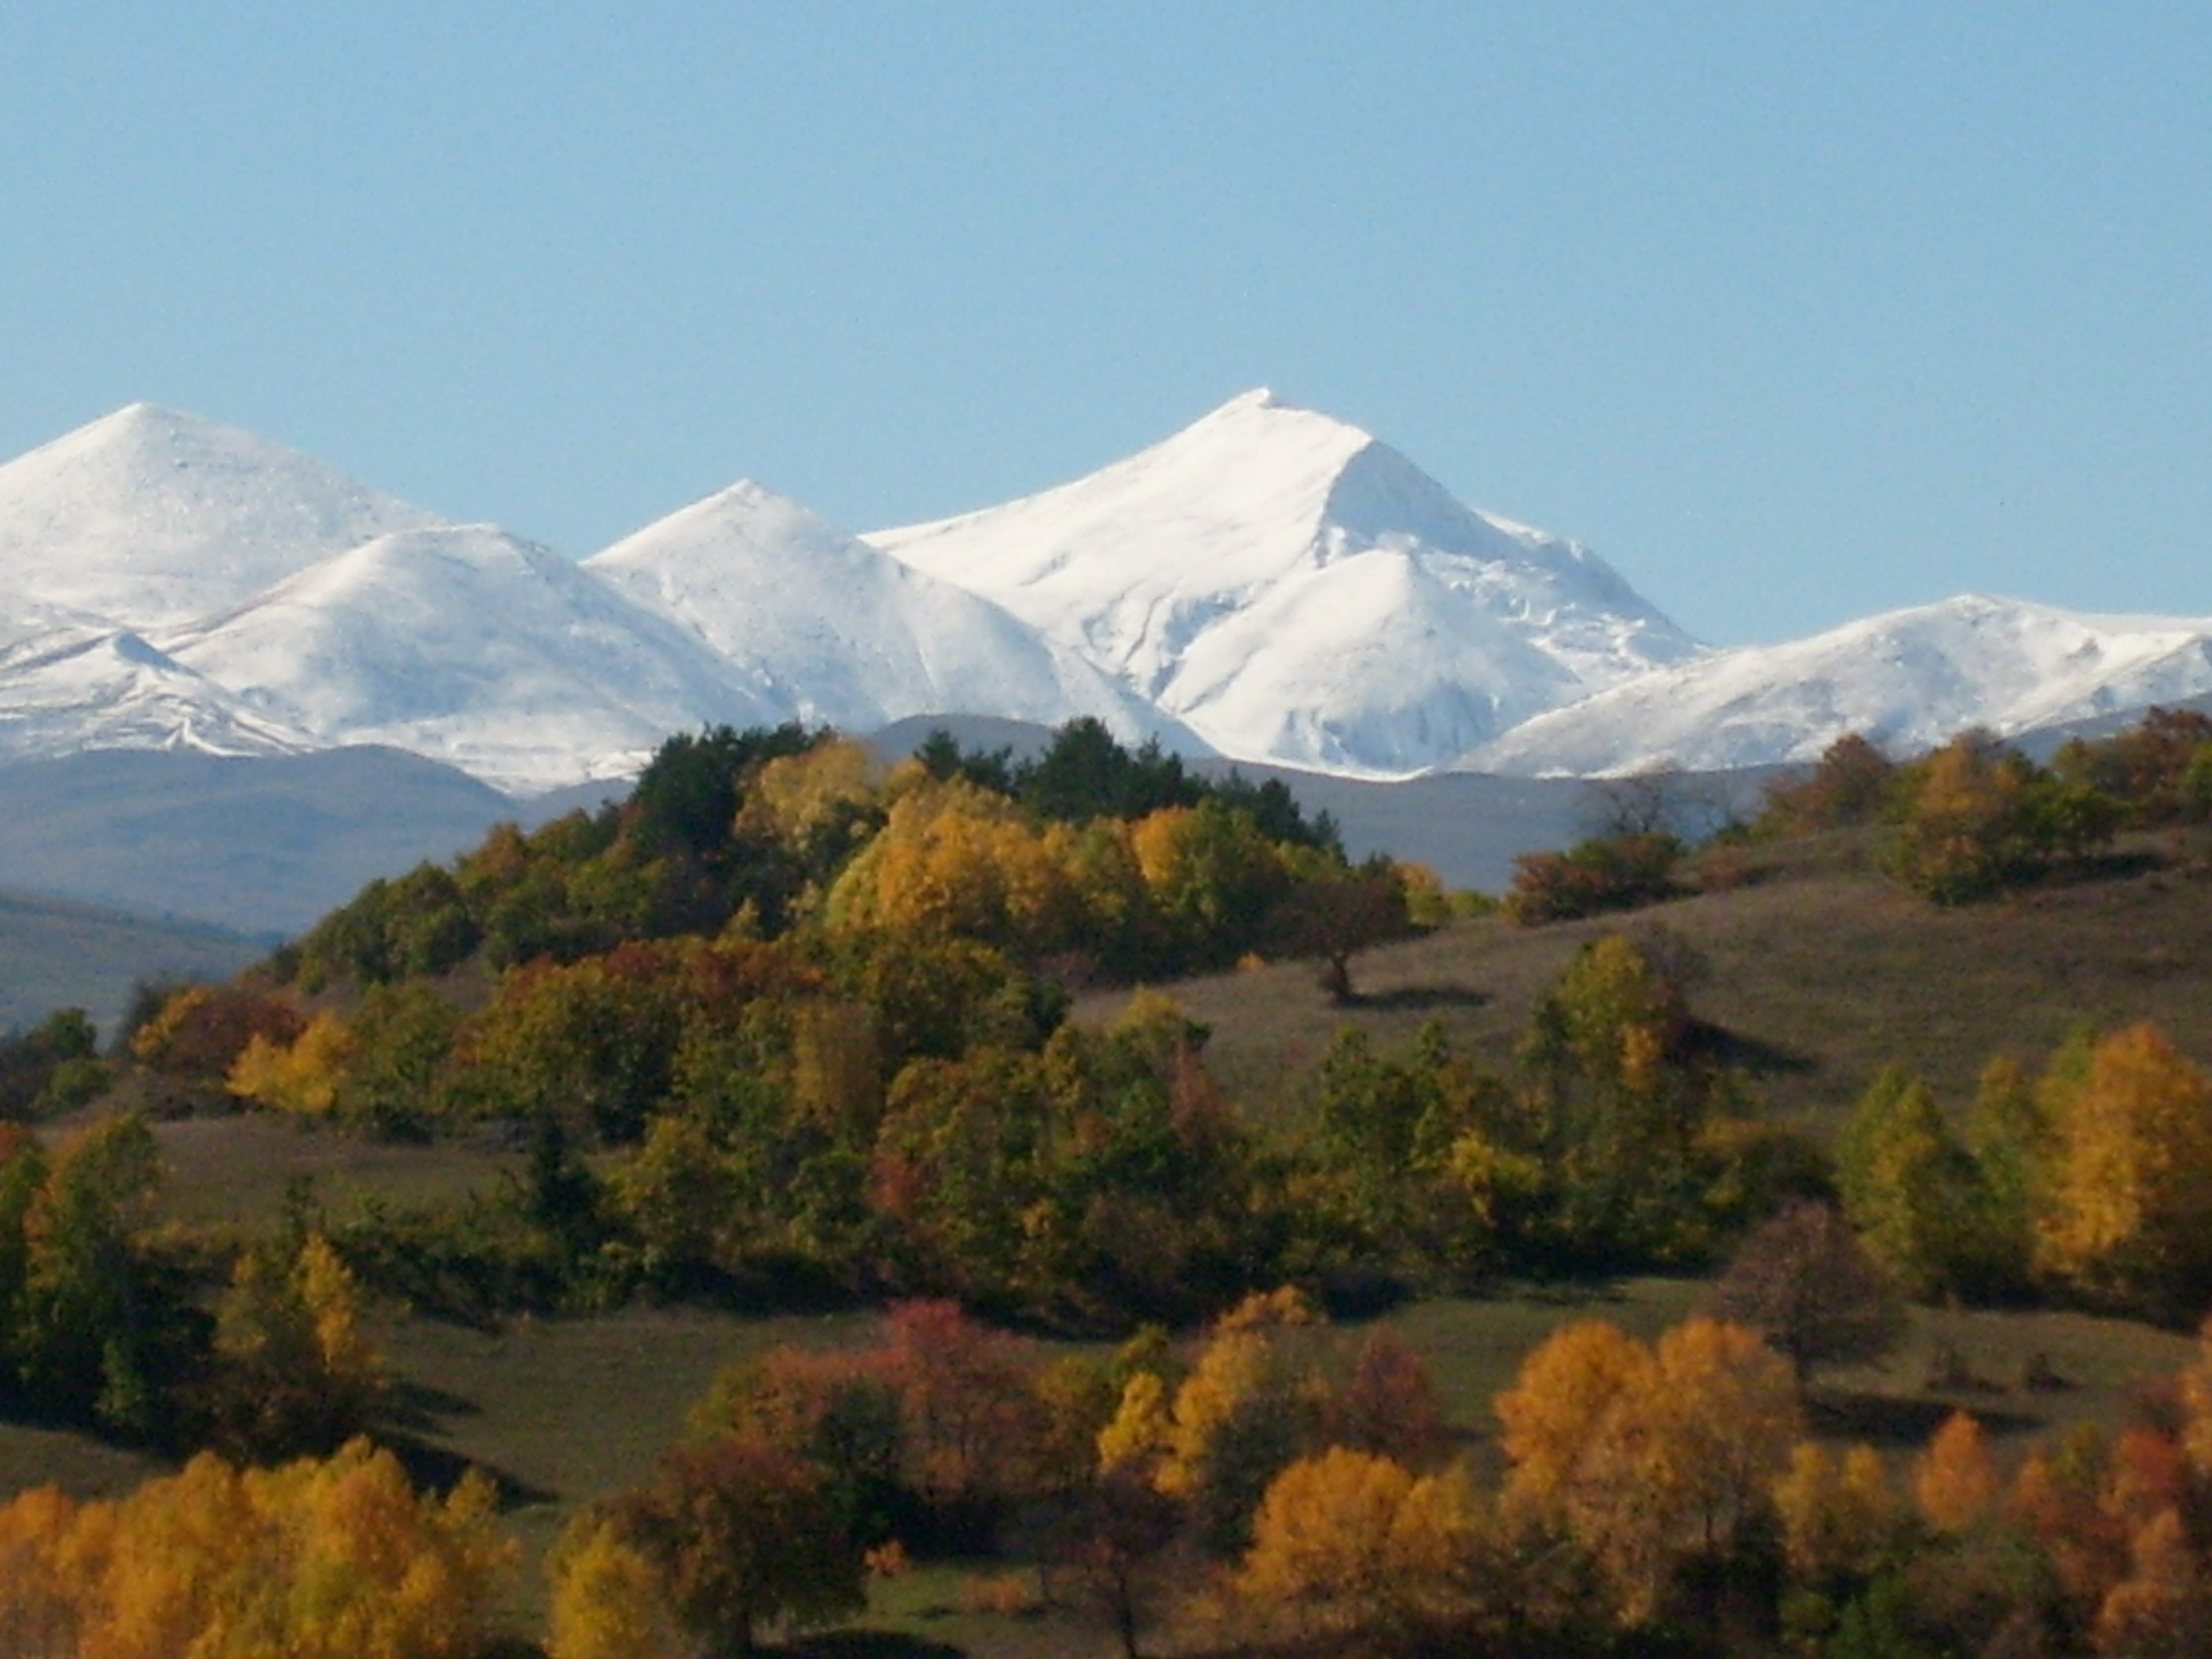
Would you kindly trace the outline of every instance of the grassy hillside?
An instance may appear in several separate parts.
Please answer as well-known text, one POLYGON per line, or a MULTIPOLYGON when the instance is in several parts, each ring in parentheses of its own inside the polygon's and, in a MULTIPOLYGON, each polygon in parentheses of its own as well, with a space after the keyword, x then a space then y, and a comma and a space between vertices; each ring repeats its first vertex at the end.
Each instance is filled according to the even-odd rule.
MULTIPOLYGON (((1834 868, 1659 905, 1625 916, 1523 930, 1491 918, 1368 953, 1354 963, 1359 1004, 1334 1007, 1316 987, 1310 966, 1294 963, 1191 981, 1173 988, 1188 1012, 1214 1027, 1206 1057, 1219 1079, 1238 1098, 1263 1111, 1322 1054, 1337 1026, 1350 1019, 1389 1042, 1407 1042, 1426 1019, 1439 1018, 1455 1041, 1504 1065, 1536 1000, 1586 940, 1613 929, 1662 930, 1692 953, 1691 1007, 1758 1077, 1774 1110, 1825 1121, 1849 1107, 1881 1066, 1897 1062, 1923 1075, 1947 1101, 1962 1099, 1990 1054, 2004 1050, 2034 1066, 2080 1021, 2106 1029, 2150 1018, 2197 1060, 2212 1060, 2212 879, 2177 868, 2044 889, 1991 904, 1943 908, 1919 900, 1873 873, 1834 868)), ((1119 997, 1101 994, 1081 1006, 1085 1017, 1104 1018, 1119 997)))
POLYGON ((34 1025, 57 1007, 83 1007, 105 1031, 120 1014, 137 981, 225 978, 266 952, 267 942, 207 926, 161 921, 68 901, 0 892, 0 1031, 34 1025))

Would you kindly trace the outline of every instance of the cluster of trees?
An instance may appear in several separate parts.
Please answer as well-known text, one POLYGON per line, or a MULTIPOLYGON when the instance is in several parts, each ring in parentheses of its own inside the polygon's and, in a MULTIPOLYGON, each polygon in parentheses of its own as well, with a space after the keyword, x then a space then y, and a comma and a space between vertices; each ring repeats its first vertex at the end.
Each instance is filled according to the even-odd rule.
POLYGON ((1564 1326, 1530 1354, 1496 1405, 1503 1477, 1486 1489, 1458 1458, 1423 1363, 1397 1339, 1378 1333, 1352 1348, 1291 1292, 1251 1297, 1181 1352, 1154 1334, 1105 1357, 1053 1359, 940 1304, 896 1308, 883 1347, 854 1354, 778 1351, 719 1380, 684 1443, 642 1485, 580 1512, 552 1559, 551 1659, 656 1659, 699 1650, 741 1652, 775 1627, 834 1620, 864 1605, 867 1575, 922 1555, 1011 1542, 1044 1562, 1042 1594, 1107 1625, 1133 1656, 1147 1634, 1173 1624, 1185 1643, 1278 1651, 1486 1655, 1792 1654, 1819 1659, 2079 1653, 2122 1659, 2202 1653, 2212 1619, 2212 1352, 2116 1433, 2086 1425, 2031 1450, 2008 1478, 1973 1419, 1956 1414, 1902 1468, 1865 1444, 1841 1449, 1808 1437, 1793 1366, 1743 1327, 1699 1316, 1644 1344, 1596 1320, 1564 1326))
POLYGON ((354 1440, 326 1460, 304 1459, 273 1469, 240 1469, 210 1453, 114 1502, 76 1503, 51 1486, 22 1492, 0 1510, 0 1649, 19 1659, 264 1659, 280 1654, 289 1659, 469 1659, 490 1650, 492 1600, 514 1565, 517 1548, 494 1525, 495 1494, 488 1480, 471 1473, 445 1498, 416 1492, 392 1454, 354 1440))
POLYGON ((1837 1181, 1845 1206, 1873 1254, 1916 1292, 1991 1298, 2052 1288, 2098 1304, 2167 1319, 2198 1317, 2212 1273, 2212 1077, 2178 1052, 2155 1027, 2146 1023, 2100 1036, 2085 1030, 2062 1046, 2037 1079, 2003 1057, 1990 1062, 1957 1129, 1924 1083, 1893 1069, 1877 1079, 1843 1128, 1835 1148, 1837 1181))
POLYGON ((0 1038, 0 1123, 35 1122, 66 1114, 97 1097, 110 1085, 111 1069, 98 1058, 95 1028, 82 1009, 69 1008, 58 1011, 29 1031, 0 1038))
POLYGON ((21 1128, 0 1125, 0 1407, 53 1422, 88 1426, 124 1439, 170 1447, 216 1443, 240 1455, 263 1458, 331 1449, 374 1419, 384 1398, 384 1367, 358 1329, 356 1281, 329 1240, 297 1218, 271 1237, 238 1251, 226 1290, 204 1297, 190 1263, 155 1237, 150 1226, 161 1177, 155 1142, 141 1118, 124 1114, 106 1118, 47 1151, 21 1128))
MULTIPOLYGON (((1281 783, 1200 780, 1150 744, 1132 754, 1094 720, 1078 720, 1031 762, 966 753, 940 735, 913 763, 888 770, 866 745, 795 727, 680 736, 662 746, 625 804, 564 818, 529 835, 507 825, 448 868, 426 865, 395 881, 375 883, 271 962, 276 979, 314 992, 332 982, 371 985, 445 973, 474 958, 495 971, 541 959, 568 964, 632 941, 716 934, 732 927, 770 939, 802 927, 834 935, 962 936, 1005 950, 1025 963, 1125 980, 1224 963, 1251 950, 1303 945, 1295 915, 1276 912, 1304 887, 1360 878, 1398 896, 1409 879, 1385 860, 1352 871, 1327 816, 1309 823, 1281 783)), ((1389 915, 1358 918, 1378 938, 1408 924, 1402 895, 1389 915)), ((1414 902, 1440 906, 1432 878, 1415 877, 1414 902)))
MULTIPOLYGON (((1719 848, 1791 840, 1849 830, 1875 833, 1881 866, 1908 887, 1940 904, 1972 902, 2094 864, 2119 830, 2212 822, 2212 715, 2154 708, 2136 725, 2102 739, 2071 738, 2045 767, 1982 732, 1966 732, 1929 755, 1900 763, 1856 733, 1837 740, 1806 775, 1776 781, 1750 821, 1725 818, 1709 839, 1719 848)), ((1520 857, 1504 910, 1516 923, 1534 925, 1642 907, 1694 890, 1705 874, 1691 866, 1692 840, 1668 799, 1668 779, 1659 775, 1628 781, 1612 793, 1606 829, 1560 852, 1520 857)))
MULTIPOLYGON (((295 1015, 293 1037, 248 1036, 225 1073, 232 1092, 270 1108, 390 1127, 497 1118, 536 1126, 532 1172, 496 1212, 480 1203, 442 1245, 386 1220, 337 1234, 356 1266, 391 1290, 434 1306, 466 1253, 507 1264, 478 1278, 489 1302, 597 1304, 635 1291, 788 1299, 835 1292, 951 1295, 995 1313, 1087 1329, 1199 1316, 1278 1279, 1447 1285, 1508 1270, 1560 1272, 1699 1262, 1786 1193, 1819 1185, 1818 1156, 1800 1136, 1759 1122, 1739 1078, 1699 1053, 1673 951, 1620 935, 1589 945, 1537 1007, 1515 1068, 1502 1075, 1452 1051, 1434 1024, 1402 1055, 1386 1054, 1348 1027, 1316 1066, 1299 1127, 1259 1133, 1222 1097, 1200 1058, 1205 1033, 1157 993, 1140 993, 1104 1031, 1062 1022, 1060 1000, 988 945, 877 936, 864 952, 798 937, 637 943, 567 965, 542 962, 507 971, 480 1008, 465 1012, 421 982, 372 990, 351 1017, 295 1015)), ((196 1006, 273 994, 227 988, 196 1006)))
POLYGON ((1291 1291, 1252 1297, 1216 1322, 1188 1355, 1152 1330, 1108 1356, 1045 1358, 1032 1344, 974 1323, 950 1303, 909 1303, 891 1309, 887 1340, 872 1352, 823 1353, 782 1349, 722 1376, 695 1413, 693 1438, 665 1458, 651 1480, 580 1513, 552 1559, 554 1659, 630 1659, 694 1650, 743 1651, 775 1623, 830 1618, 862 1604, 866 1565, 1011 1541, 1041 1554, 1060 1595, 1110 1624, 1133 1654, 1141 1631, 1195 1583, 1206 1562, 1234 1564, 1247 1548, 1269 1486, 1297 1460, 1336 1447, 1437 1464, 1449 1438, 1425 1370, 1401 1342, 1377 1334, 1352 1352, 1291 1291))

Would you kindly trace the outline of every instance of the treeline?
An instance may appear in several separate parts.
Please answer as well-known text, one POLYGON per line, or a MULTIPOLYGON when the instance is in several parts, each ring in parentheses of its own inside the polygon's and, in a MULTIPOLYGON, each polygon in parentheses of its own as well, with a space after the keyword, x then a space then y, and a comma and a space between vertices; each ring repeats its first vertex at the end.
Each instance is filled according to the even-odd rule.
POLYGON ((384 1365, 357 1327, 358 1282, 328 1239, 296 1212, 263 1240, 232 1253, 212 1294, 205 1281, 220 1269, 153 1225, 161 1176, 156 1145, 141 1117, 109 1115, 48 1151, 21 1128, 0 1124, 0 1410, 52 1424, 89 1427, 125 1440, 173 1449, 211 1445, 255 1460, 330 1450, 375 1420, 386 1399, 384 1365))
POLYGON ((1833 1151, 1838 1185, 1846 1209, 1873 1253, 1900 1282, 1920 1295, 1999 1300, 2055 1291, 2069 1299, 2171 1322, 2200 1318, 2212 1277, 2212 1079, 2147 1023, 2104 1036, 2083 1030, 2060 1048, 2038 1079, 2002 1056, 1989 1063, 1958 1125, 1923 1082, 1893 1068, 1877 1079, 1842 1128, 1833 1151))
POLYGON ((640 1291, 760 1304, 897 1294, 951 1296, 1001 1316, 1083 1330, 1198 1316, 1282 1279, 1386 1295, 1470 1284, 1501 1272, 1569 1273, 1703 1263, 1784 1194, 1826 1189, 1820 1154, 1800 1135, 1762 1122, 1742 1078, 1707 1054, 1663 945, 1613 936, 1585 948, 1534 1012, 1515 1066, 1500 1073, 1452 1049, 1436 1024, 1395 1056, 1347 1026, 1298 1091, 1310 1109, 1264 1133, 1229 1103, 1206 1070, 1203 1030, 1158 993, 1139 992, 1103 1030, 1066 1022, 1063 1000, 984 945, 877 939, 866 953, 827 951, 805 939, 687 939, 625 945, 603 957, 510 969, 471 1013, 422 983, 374 988, 352 1015, 298 1013, 281 993, 230 987, 185 993, 138 1034, 143 1064, 212 1066, 237 1099, 305 1118, 419 1131, 490 1120, 526 1127, 532 1157, 512 1190, 451 1211, 326 1218, 331 1238, 368 1280, 419 1304, 480 1317, 518 1309, 602 1306, 640 1291))
POLYGON ((1940 904, 1963 904, 2096 865, 2119 831, 2212 822, 2212 715, 2153 708, 2138 725, 2103 739, 2071 738, 2045 767, 1984 733, 1966 732, 1927 756, 1900 763, 1860 735, 1839 738, 1808 774, 1773 783, 1757 814, 1724 823, 1704 847, 1702 869, 1688 840, 1668 822, 1663 777, 1624 785, 1619 821, 1565 851, 1521 857, 1505 908, 1509 918, 1530 925, 1638 907, 1737 877, 1741 861, 1728 854, 1839 831, 1857 831, 1873 838, 1875 864, 1908 888, 1940 904))
POLYGON ((1128 752, 1094 719, 1073 721, 1032 761, 964 751, 940 733, 911 763, 888 769, 867 745, 796 726, 678 736, 657 752, 627 801, 592 814, 574 813, 529 835, 507 825, 450 867, 427 865, 395 881, 374 883, 271 962, 272 978, 313 993, 334 981, 373 985, 445 973, 474 958, 493 971, 543 959, 566 965, 627 943, 739 932, 771 940, 799 930, 848 940, 883 934, 973 939, 1063 979, 1164 977, 1230 963, 1250 951, 1313 954, 1311 920, 1289 902, 1312 887, 1361 880, 1389 890, 1396 914, 1367 921, 1377 938, 1407 926, 1407 902, 1441 915, 1433 876, 1379 860, 1353 871, 1326 815, 1310 823, 1280 782, 1206 781, 1151 744, 1128 752))
MULTIPOLYGON (((1148 1332, 1110 1353, 1053 1355, 938 1302, 894 1306, 876 1347, 836 1352, 781 1348, 723 1374, 693 1412, 689 1433, 638 1483, 577 1511, 551 1554, 547 1659, 662 1659, 727 1651, 864 1613, 872 1585, 930 1560, 994 1555, 1006 1571, 969 1581, 974 1610, 1091 1623, 1132 1656, 1166 1640, 1176 1651, 1580 1659, 1680 1655, 1856 1659, 2078 1654, 2118 1659, 2201 1654, 2212 1620, 2212 1346, 2182 1375, 2147 1388, 2128 1422, 2077 1425, 2002 1467, 1979 1424, 1956 1413, 1909 1460, 1811 1438, 1792 1365, 1744 1328, 1699 1315, 1645 1344, 1598 1320, 1565 1324, 1528 1354, 1495 1404, 1498 1474, 1472 1473, 1418 1354, 1387 1331, 1351 1340, 1290 1291, 1252 1297, 1182 1346, 1148 1332)), ((471 1475, 445 1498, 417 1493, 392 1456, 355 1441, 331 1456, 250 1472, 208 1455, 114 1502, 79 1504, 44 1488, 0 1506, 0 1642, 21 1655, 386 1655, 391 1659, 473 1659, 501 1650, 492 1614, 517 1551, 495 1527, 489 1486, 471 1475)))
POLYGON ((2003 1471, 1974 1419, 1954 1414, 1901 1471, 1866 1444, 1839 1450, 1808 1436, 1798 1374, 1747 1328, 1699 1316, 1644 1345, 1601 1321, 1565 1325, 1531 1353, 1495 1405, 1503 1476, 1486 1486, 1459 1455, 1423 1362, 1389 1333, 1345 1342, 1291 1292, 1247 1301, 1184 1352, 1148 1337, 1104 1358, 1052 1360, 938 1304, 895 1310, 885 1346, 858 1355, 778 1352, 723 1377, 694 1417, 693 1435, 638 1486, 579 1514, 555 1556, 551 1659, 661 1659, 695 1650, 744 1651, 768 1627, 839 1620, 865 1605, 868 1576, 903 1571, 913 1553, 973 1548, 1012 1525, 1038 1567, 981 1586, 977 1606, 1091 1619, 1132 1654, 1164 1634, 1182 1651, 1626 1659, 1628 1655, 1794 1655, 1816 1659, 2091 1654, 2112 1659, 2202 1654, 2212 1621, 2212 1356, 2148 1393, 2136 1419, 2112 1431, 2081 1425, 2003 1471))

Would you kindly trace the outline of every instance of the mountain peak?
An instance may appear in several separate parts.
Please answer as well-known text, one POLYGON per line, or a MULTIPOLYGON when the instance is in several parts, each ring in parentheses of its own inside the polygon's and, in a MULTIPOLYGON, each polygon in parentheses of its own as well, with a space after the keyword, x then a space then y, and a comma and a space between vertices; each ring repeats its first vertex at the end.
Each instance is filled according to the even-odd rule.
POLYGON ((1699 648, 1601 562, 1568 542, 1485 518, 1366 431, 1258 390, 1243 394, 1158 444, 1066 485, 962 517, 877 532, 868 539, 915 567, 995 601, 1163 708, 1230 757, 1382 775, 1418 771, 1528 715, 1699 648))
POLYGON ((150 403, 132 403, 0 466, 0 586, 20 599, 72 608, 139 629, 171 625, 241 601, 286 575, 384 532, 436 525, 437 517, 386 496, 300 453, 233 427, 150 403))

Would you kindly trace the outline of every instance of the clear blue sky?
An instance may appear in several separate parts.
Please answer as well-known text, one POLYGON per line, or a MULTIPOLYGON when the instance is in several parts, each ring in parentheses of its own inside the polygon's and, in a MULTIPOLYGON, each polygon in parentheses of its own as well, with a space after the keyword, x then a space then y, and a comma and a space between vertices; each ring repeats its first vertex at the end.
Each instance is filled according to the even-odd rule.
POLYGON ((492 519, 578 556, 742 474, 859 530, 985 505, 1091 471, 1257 384, 1375 430, 1471 502, 1589 541, 1686 627, 1719 642, 1773 640, 1970 588, 2087 608, 2212 613, 2212 8, 2201 3, 1986 5, 1082 3, 118 4, 19 0, 0 37, 0 453, 13 454, 139 397, 252 428, 451 517, 492 519))

